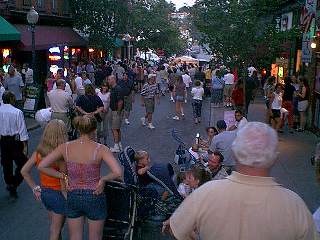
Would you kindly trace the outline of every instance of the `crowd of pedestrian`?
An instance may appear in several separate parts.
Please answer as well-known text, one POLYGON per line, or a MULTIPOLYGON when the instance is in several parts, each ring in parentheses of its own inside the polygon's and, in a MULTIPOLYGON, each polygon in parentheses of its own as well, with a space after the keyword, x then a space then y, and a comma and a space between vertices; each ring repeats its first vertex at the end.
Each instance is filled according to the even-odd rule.
MULTIPOLYGON (((24 80, 13 66, 9 68, 9 72, 3 82, 3 103, 0 107, 1 160, 7 189, 12 197, 18 198, 17 188, 24 178, 31 189, 36 199, 41 201, 49 212, 50 228, 50 239, 60 239, 63 226, 67 218, 70 239, 82 239, 84 222, 86 218, 89 226, 89 239, 102 239, 107 202, 103 192, 106 181, 122 181, 122 171, 113 154, 123 151, 121 127, 125 124, 130 126, 130 112, 134 111, 133 106, 137 92, 140 96, 141 105, 145 108, 145 114, 141 119, 141 124, 154 131, 153 115, 160 98, 173 102, 175 106, 174 120, 182 122, 185 118, 185 104, 192 104, 194 125, 202 122, 202 102, 208 97, 213 106, 234 109, 235 124, 229 127, 224 120, 217 121, 216 126, 207 127, 207 138, 197 137, 196 141, 189 150, 194 162, 189 168, 178 173, 177 190, 185 200, 170 218, 163 223, 163 231, 181 239, 318 239, 317 233, 310 213, 300 197, 276 183, 270 176, 270 171, 277 157, 278 136, 277 131, 281 133, 287 121, 291 133, 295 125, 298 131, 304 131, 310 91, 306 78, 301 78, 286 78, 284 85, 277 83, 273 77, 269 77, 264 86, 260 83, 255 68, 249 68, 247 78, 239 78, 225 67, 209 68, 184 63, 180 64, 163 62, 158 65, 150 66, 138 61, 110 62, 97 66, 90 60, 87 64, 81 63, 69 69, 67 76, 60 68, 55 75, 49 74, 46 83, 46 103, 51 116, 43 131, 42 137, 36 150, 27 162, 27 144, 28 136, 22 111, 24 86, 30 84, 31 80, 24 80), (266 124, 248 121, 246 117, 250 105, 260 87, 263 87, 267 108, 267 122, 272 128, 266 124), (30 172, 35 165, 41 177, 38 185, 30 172), (106 164, 111 171, 103 177, 100 172, 102 163, 106 164), (112 132, 114 147, 107 148, 108 131, 112 132), (17 167, 13 175, 13 159, 17 167), (225 227, 231 223, 232 228, 225 227)), ((138 151, 135 156, 139 178, 143 178, 151 163, 149 155, 146 151, 138 151)), ((25 75, 32 75, 26 66, 25 75)))

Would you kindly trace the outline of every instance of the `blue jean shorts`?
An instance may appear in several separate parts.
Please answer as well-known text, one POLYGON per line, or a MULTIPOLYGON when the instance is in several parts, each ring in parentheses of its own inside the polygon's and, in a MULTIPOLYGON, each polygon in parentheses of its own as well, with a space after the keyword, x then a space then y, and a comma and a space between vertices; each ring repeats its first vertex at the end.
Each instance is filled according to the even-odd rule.
POLYGON ((94 190, 82 190, 73 190, 68 192, 67 197, 67 210, 66 210, 68 218, 78 218, 84 216, 91 220, 105 220, 107 216, 106 197, 104 193, 97 195, 93 194, 94 190))
POLYGON ((41 188, 41 200, 43 204, 48 211, 51 211, 57 214, 65 215, 66 211, 66 200, 63 195, 61 191, 47 188, 41 188))

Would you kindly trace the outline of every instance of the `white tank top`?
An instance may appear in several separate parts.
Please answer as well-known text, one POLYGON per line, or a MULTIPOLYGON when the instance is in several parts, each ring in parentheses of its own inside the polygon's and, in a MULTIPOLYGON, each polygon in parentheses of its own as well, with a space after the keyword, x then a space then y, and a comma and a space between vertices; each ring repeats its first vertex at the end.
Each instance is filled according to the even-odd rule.
POLYGON ((276 92, 272 93, 274 94, 274 99, 272 103, 272 109, 276 109, 279 110, 281 109, 282 101, 282 96, 281 92, 280 94, 277 94, 276 92))

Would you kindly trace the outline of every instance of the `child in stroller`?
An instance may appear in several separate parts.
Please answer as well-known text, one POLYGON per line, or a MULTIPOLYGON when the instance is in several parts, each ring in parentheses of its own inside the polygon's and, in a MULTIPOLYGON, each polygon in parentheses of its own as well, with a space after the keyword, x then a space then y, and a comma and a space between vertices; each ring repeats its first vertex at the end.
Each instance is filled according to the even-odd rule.
POLYGON ((165 218, 173 212, 178 206, 181 203, 182 199, 176 188, 176 187, 172 179, 173 177, 173 169, 171 164, 151 164, 150 158, 148 153, 144 151, 134 151, 131 147, 127 147, 119 156, 120 161, 124 167, 124 177, 125 183, 137 186, 138 217, 141 219, 160 218, 165 218))

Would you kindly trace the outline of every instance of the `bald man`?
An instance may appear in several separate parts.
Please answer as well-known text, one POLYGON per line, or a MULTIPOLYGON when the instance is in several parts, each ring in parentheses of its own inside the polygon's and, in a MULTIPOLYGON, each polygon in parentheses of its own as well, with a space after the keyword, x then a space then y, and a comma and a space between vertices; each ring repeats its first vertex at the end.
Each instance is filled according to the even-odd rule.
POLYGON ((236 170, 224 180, 212 181, 202 186, 188 196, 168 221, 164 222, 164 231, 171 232, 177 240, 190 240, 198 236, 202 240, 220 239, 257 240, 295 240, 312 240, 319 239, 311 214, 304 202, 297 194, 285 188, 276 182, 270 175, 270 171, 277 158, 278 139, 277 134, 274 130, 264 123, 250 122, 238 131, 237 136, 232 145, 232 150, 236 158, 236 170))

